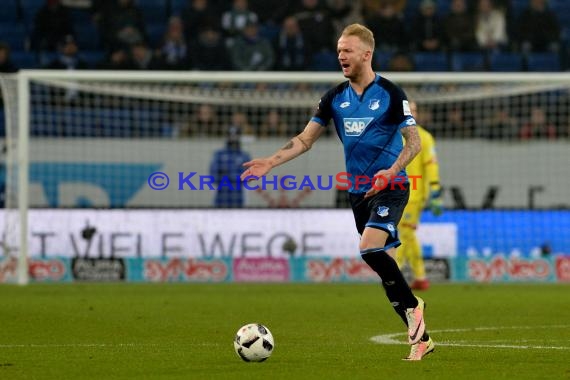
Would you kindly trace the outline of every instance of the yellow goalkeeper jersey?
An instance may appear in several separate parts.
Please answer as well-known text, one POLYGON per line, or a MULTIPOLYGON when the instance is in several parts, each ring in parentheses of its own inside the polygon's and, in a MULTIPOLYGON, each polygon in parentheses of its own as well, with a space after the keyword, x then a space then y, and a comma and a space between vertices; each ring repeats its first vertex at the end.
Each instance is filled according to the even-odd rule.
POLYGON ((416 188, 413 187, 413 179, 410 177, 410 197, 409 202, 419 202, 424 203, 428 200, 430 192, 440 190, 439 177, 439 166, 435 146, 435 141, 432 135, 422 127, 418 125, 417 128, 421 141, 421 151, 410 163, 406 168, 407 176, 422 176, 416 180, 416 188))

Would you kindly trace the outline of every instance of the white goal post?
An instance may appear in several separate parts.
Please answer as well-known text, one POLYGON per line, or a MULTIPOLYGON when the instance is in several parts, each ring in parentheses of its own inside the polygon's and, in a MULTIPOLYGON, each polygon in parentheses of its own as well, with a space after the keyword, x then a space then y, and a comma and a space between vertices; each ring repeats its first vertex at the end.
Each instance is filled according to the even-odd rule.
MULTIPOLYGON (((224 144, 229 126, 239 126, 243 143, 252 156, 270 153, 303 127, 316 107, 320 96, 330 87, 345 80, 340 73, 291 72, 166 72, 21 70, 18 74, 1 76, 5 121, 5 201, 3 235, 4 255, 18 256, 18 284, 28 283, 26 260, 29 252, 30 222, 28 215, 30 208, 153 208, 212 207, 212 192, 182 192, 169 189, 159 194, 143 186, 145 173, 162 170, 208 172, 213 152, 224 144)), ((567 208, 570 173, 567 163, 570 126, 570 73, 380 73, 403 87, 409 97, 417 102, 420 108, 418 120, 436 135, 442 160, 442 181, 462 187, 475 201, 466 201, 465 208, 482 208, 477 205, 488 193, 489 185, 504 184, 513 192, 497 200, 498 208, 567 208), (542 199, 526 201, 534 184, 549 186, 542 199)), ((331 174, 342 170, 342 156, 333 128, 318 148, 319 153, 290 166, 288 170, 295 174, 331 174)), ((301 207, 336 207, 334 195, 312 194, 301 207)), ((271 191, 265 197, 249 193, 245 207, 267 207, 271 191)), ((456 193, 448 192, 444 203, 450 208, 461 205, 456 193)))

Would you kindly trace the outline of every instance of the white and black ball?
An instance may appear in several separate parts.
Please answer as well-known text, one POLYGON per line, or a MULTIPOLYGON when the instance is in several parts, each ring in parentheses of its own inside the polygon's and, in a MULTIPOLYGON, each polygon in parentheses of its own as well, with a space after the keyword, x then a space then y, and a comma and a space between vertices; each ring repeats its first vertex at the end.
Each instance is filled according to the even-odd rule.
POLYGON ((234 341, 234 347, 237 354, 241 359, 247 362, 260 362, 264 361, 271 356, 274 348, 274 340, 273 336, 267 327, 258 323, 251 323, 241 327, 237 332, 234 341))

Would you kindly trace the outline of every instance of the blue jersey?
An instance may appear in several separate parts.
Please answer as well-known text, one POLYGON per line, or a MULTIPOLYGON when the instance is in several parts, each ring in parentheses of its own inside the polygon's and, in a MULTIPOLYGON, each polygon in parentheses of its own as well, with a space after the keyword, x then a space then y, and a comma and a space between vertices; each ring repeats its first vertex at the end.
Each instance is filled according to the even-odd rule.
MULTIPOLYGON (((347 81, 331 89, 321 98, 318 109, 311 120, 325 126, 333 119, 337 133, 344 146, 345 159, 348 178, 351 182, 350 193, 364 193, 371 188, 371 183, 361 184, 356 189, 355 184, 355 176, 365 176, 371 179, 380 170, 390 168, 396 160, 403 148, 403 141, 400 129, 404 127, 417 125, 411 114, 406 95, 400 87, 376 74, 376 79, 359 96, 352 88, 347 81)), ((398 175, 406 177, 405 168, 398 175)))

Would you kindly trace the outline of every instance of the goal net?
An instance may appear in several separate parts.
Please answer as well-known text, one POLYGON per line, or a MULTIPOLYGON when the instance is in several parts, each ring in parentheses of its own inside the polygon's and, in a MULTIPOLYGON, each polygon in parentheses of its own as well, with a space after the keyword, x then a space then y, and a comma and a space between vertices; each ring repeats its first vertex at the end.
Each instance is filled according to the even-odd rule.
MULTIPOLYGON (((2 78, 5 122, 5 203, 3 245, 5 255, 25 255, 28 250, 26 239, 33 231, 34 221, 26 219, 30 209, 99 209, 266 208, 347 208, 345 193, 334 188, 335 175, 344 170, 343 153, 333 125, 329 127, 310 153, 276 169, 277 180, 243 191, 235 191, 233 181, 240 171, 240 163, 249 158, 271 154, 304 127, 316 108, 319 98, 332 86, 344 80, 341 75, 329 73, 205 73, 54 71, 30 70, 2 78), (292 175, 298 182, 287 192, 279 186, 279 178, 292 175), (323 178, 323 188, 333 179, 332 189, 319 190, 316 181, 323 178), (311 178, 314 186, 299 186, 304 175, 311 178), (220 176, 226 176, 225 191, 220 184, 220 176)), ((466 226, 483 235, 517 226, 508 210, 561 210, 570 207, 569 125, 570 77, 566 74, 484 74, 386 73, 386 77, 402 86, 410 99, 418 103, 417 121, 433 133, 437 143, 446 210, 501 210, 484 226, 475 221, 466 226)), ((533 215, 536 229, 569 228, 568 224, 557 225, 554 214, 546 212, 542 218, 533 215)))

